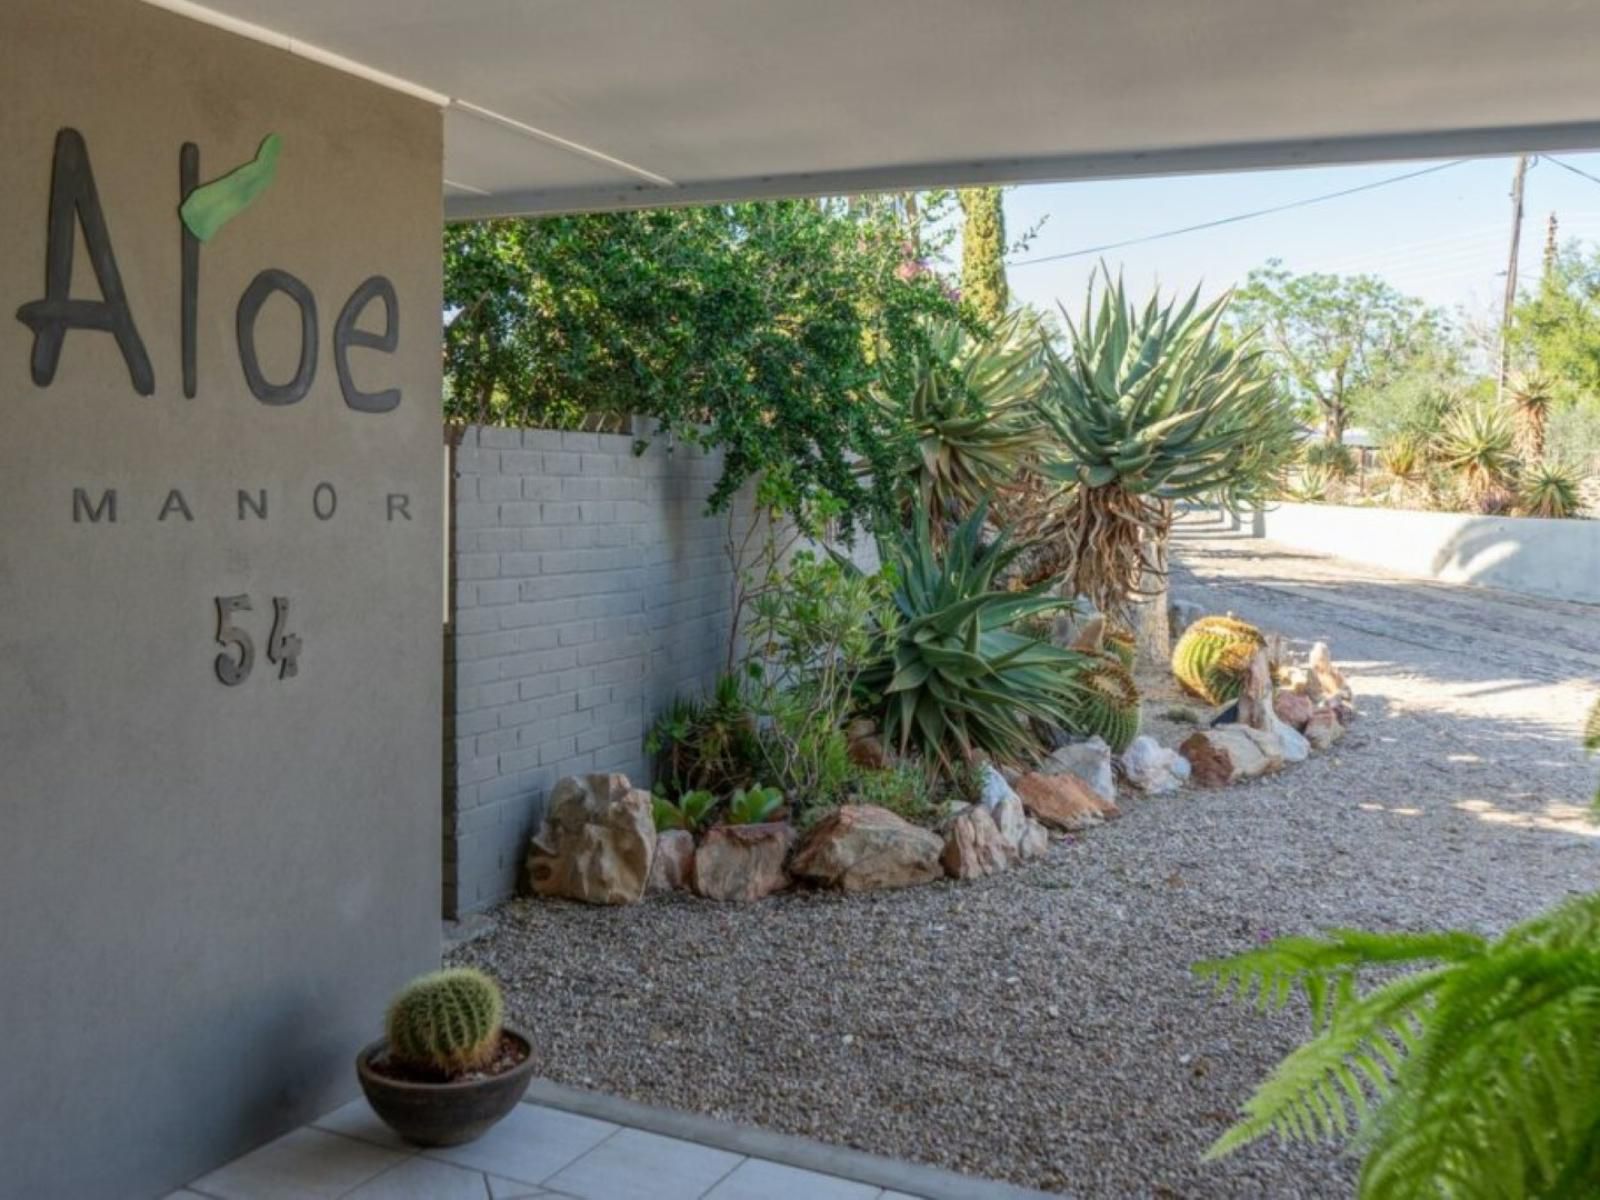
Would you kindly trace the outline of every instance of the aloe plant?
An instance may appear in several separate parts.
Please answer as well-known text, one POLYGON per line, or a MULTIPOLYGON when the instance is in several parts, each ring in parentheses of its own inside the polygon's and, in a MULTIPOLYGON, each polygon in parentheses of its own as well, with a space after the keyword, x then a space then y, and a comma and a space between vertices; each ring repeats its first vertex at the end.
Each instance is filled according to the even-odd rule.
POLYGON ((663 796, 657 795, 653 797, 653 814, 656 830, 685 830, 692 833, 698 831, 707 823, 716 804, 716 797, 712 792, 705 790, 694 790, 686 793, 675 803, 663 796))
POLYGON ((980 541, 988 506, 981 505, 951 532, 945 545, 935 546, 927 513, 918 511, 910 530, 880 542, 880 553, 897 580, 892 599, 899 622, 878 639, 875 658, 860 675, 859 687, 888 738, 905 754, 919 750, 928 768, 951 772, 982 750, 1000 762, 1025 762, 1038 748, 1027 718, 1067 727, 1084 690, 1078 676, 1090 661, 1084 656, 1016 632, 1012 627, 1027 618, 1070 607, 1070 602, 1044 595, 1044 585, 1015 592, 996 590, 996 577, 1021 552, 1003 532, 989 545, 980 541))
POLYGON ((1580 508, 1579 481, 1575 473, 1560 464, 1546 462, 1537 464, 1523 473, 1518 484, 1518 505, 1529 516, 1554 519, 1565 519, 1577 516, 1580 508))
POLYGON ((1459 480, 1470 498, 1481 503, 1512 485, 1517 469, 1514 428, 1507 410, 1499 405, 1485 402, 1461 408, 1448 417, 1437 438, 1437 455, 1442 466, 1459 480))
POLYGON ((737 789, 730 799, 727 814, 727 823, 734 825, 747 825, 767 822, 784 804, 784 794, 777 787, 756 786, 749 789, 737 789))
POLYGON ((1546 443, 1546 428, 1554 402, 1553 384, 1544 376, 1535 372, 1520 375, 1507 393, 1516 423, 1515 438, 1518 452, 1529 461, 1536 461, 1544 456, 1546 443))
POLYGON ((1269 499, 1294 448, 1294 421, 1250 341, 1229 345, 1218 326, 1232 293, 1201 307, 1197 290, 1182 304, 1152 298, 1141 311, 1132 306, 1120 281, 1103 287, 1096 307, 1092 288, 1080 322, 1067 321, 1070 342, 1064 353, 1051 347, 1046 354, 1047 380, 1040 407, 1058 439, 1058 457, 1040 470, 1073 486, 1060 500, 1066 505, 1070 592, 1088 596, 1101 611, 1123 616, 1149 576, 1162 573, 1172 502, 1203 497, 1233 509, 1269 499))
POLYGON ((1015 479, 1038 448, 1040 439, 1035 400, 1043 379, 1040 343, 1019 313, 1001 322, 990 339, 975 339, 954 320, 932 323, 916 363, 916 383, 907 399, 880 392, 878 398, 892 425, 916 443, 901 485, 908 502, 933 515, 935 537, 941 537, 944 523, 960 519, 985 499, 1015 479))

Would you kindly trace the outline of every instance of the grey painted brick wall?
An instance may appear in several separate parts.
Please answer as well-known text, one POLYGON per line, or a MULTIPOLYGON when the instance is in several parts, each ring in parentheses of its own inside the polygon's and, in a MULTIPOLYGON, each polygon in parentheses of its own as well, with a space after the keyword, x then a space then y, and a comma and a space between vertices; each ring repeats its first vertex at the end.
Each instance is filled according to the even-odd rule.
POLYGON ((474 427, 466 429, 454 452, 450 619, 445 637, 444 906, 447 916, 482 908, 513 893, 529 837, 541 819, 547 790, 564 774, 618 770, 647 785, 648 769, 642 743, 650 720, 674 695, 710 686, 723 663, 729 626, 731 576, 725 553, 726 518, 705 516, 705 502, 721 470, 720 458, 686 446, 669 451, 660 439, 636 456, 633 436, 474 427))

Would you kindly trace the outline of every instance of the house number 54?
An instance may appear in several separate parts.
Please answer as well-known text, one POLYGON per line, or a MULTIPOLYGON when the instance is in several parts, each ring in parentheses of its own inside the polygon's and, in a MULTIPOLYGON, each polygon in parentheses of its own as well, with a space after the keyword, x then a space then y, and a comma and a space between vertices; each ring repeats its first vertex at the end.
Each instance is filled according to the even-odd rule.
MULTIPOLYGON (((250 598, 247 594, 216 597, 217 623, 216 642, 229 649, 215 657, 215 671, 223 685, 235 686, 244 682, 254 666, 256 651, 254 642, 248 631, 233 623, 236 614, 253 610, 250 598)), ((279 668, 278 679, 297 676, 301 641, 299 635, 289 632, 289 598, 273 597, 273 622, 266 653, 270 662, 279 668)))

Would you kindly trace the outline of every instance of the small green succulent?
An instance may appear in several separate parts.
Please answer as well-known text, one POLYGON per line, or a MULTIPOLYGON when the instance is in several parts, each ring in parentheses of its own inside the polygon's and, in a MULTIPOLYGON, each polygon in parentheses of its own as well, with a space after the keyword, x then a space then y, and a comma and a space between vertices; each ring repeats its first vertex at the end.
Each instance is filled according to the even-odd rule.
POLYGON ((728 824, 737 825, 759 824, 769 820, 784 803, 784 795, 778 788, 757 785, 747 790, 742 788, 735 791, 729 802, 726 820, 728 824))
POLYGON ((694 833, 705 826, 717 801, 713 793, 706 790, 694 790, 684 794, 676 804, 660 794, 653 797, 653 810, 654 822, 657 830, 684 830, 694 833))

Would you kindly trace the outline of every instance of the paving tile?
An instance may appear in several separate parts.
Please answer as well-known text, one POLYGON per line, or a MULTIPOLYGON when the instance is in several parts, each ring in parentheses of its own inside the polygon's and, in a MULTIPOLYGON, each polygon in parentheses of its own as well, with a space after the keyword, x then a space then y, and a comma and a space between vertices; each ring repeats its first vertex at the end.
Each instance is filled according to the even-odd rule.
POLYGON ((761 1159, 747 1159, 705 1195, 705 1200, 880 1200, 880 1190, 876 1186, 847 1180, 761 1159))
POLYGON ((406 1159, 407 1154, 304 1126, 216 1170, 192 1184, 196 1190, 220 1200, 334 1200, 406 1159))
POLYGON ((489 1194, 490 1200, 529 1200, 529 1198, 550 1198, 553 1194, 528 1184, 488 1175, 489 1194))
POLYGON ((312 1122, 314 1127, 390 1148, 409 1152, 414 1149, 380 1119, 364 1098, 358 1098, 312 1122))
POLYGON ((527 1184, 539 1184, 610 1137, 619 1127, 613 1124, 524 1102, 481 1138, 469 1144, 425 1151, 426 1156, 527 1184))
POLYGON ((634 1129, 624 1129, 548 1180, 549 1188, 588 1200, 697 1200, 741 1163, 741 1155, 634 1129))
POLYGON ((369 1181, 348 1194, 348 1200, 486 1200, 488 1193, 485 1178, 481 1172, 422 1157, 415 1157, 369 1181))

